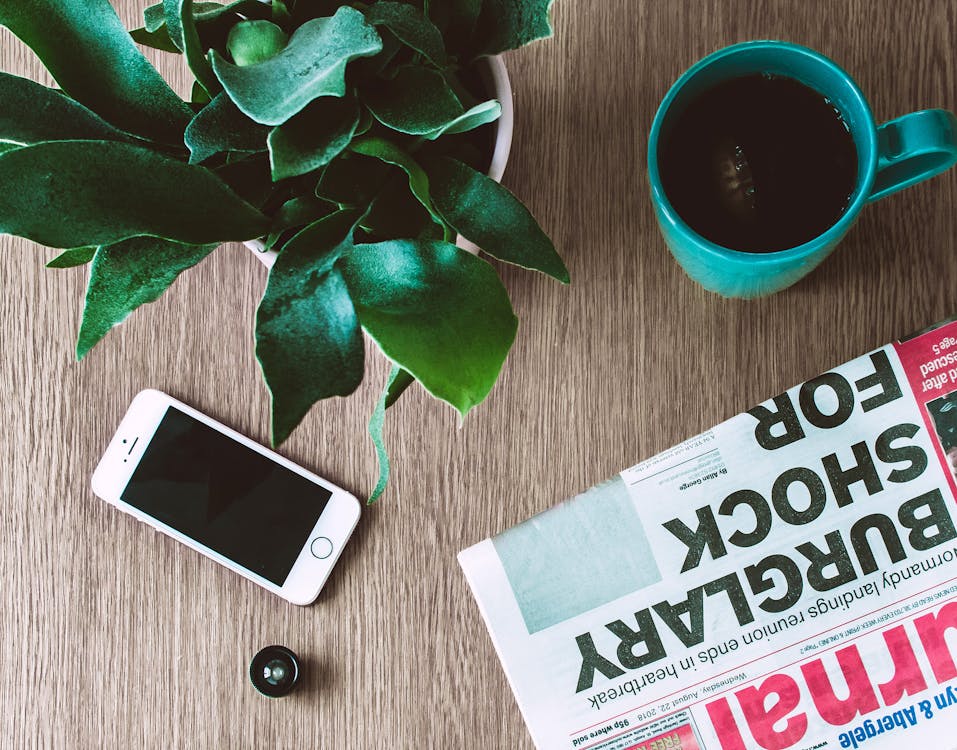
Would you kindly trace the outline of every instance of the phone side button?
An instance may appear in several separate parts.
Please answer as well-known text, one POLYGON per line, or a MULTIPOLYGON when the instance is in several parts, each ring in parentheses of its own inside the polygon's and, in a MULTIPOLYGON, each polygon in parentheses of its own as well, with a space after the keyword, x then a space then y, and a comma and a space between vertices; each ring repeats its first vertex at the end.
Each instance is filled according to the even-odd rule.
POLYGON ((331 540, 323 536, 319 536, 312 541, 310 548, 310 550, 313 556, 319 559, 326 559, 332 554, 333 546, 331 540))

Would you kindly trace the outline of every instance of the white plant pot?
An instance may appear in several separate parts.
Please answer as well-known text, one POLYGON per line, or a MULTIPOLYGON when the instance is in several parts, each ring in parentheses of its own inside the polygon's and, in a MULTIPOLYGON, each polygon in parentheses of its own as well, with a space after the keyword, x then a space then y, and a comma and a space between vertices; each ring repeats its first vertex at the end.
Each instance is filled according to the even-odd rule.
MULTIPOLYGON (((514 118, 513 96, 508 73, 501 56, 491 56, 478 60, 479 73, 489 90, 502 106, 502 115, 493 125, 495 132, 493 151, 488 174, 495 182, 500 182, 504 174, 510 151, 513 136, 514 118)), ((277 256, 275 251, 266 249, 261 239, 243 242, 267 268, 271 268, 277 256)), ((480 252, 478 247, 459 235, 456 241, 458 246, 474 254, 480 252)))

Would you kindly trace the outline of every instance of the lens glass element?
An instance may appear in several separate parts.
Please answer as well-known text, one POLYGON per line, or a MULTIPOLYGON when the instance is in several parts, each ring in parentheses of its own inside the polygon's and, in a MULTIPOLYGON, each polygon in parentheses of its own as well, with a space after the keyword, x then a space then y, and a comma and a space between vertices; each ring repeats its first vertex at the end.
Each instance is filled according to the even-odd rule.
POLYGON ((285 664, 278 660, 272 660, 263 668, 263 677, 269 682, 274 685, 279 685, 285 681, 289 673, 285 664))

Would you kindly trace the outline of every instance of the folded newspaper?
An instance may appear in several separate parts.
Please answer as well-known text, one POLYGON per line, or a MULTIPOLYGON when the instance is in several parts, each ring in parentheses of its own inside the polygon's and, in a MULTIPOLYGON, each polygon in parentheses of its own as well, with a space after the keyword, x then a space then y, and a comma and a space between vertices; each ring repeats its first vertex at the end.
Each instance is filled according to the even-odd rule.
POLYGON ((957 322, 949 322, 844 364, 723 423, 518 526, 461 552, 459 557, 536 746, 541 749, 634 750, 809 750, 819 748, 957 748, 957 483, 957 322))

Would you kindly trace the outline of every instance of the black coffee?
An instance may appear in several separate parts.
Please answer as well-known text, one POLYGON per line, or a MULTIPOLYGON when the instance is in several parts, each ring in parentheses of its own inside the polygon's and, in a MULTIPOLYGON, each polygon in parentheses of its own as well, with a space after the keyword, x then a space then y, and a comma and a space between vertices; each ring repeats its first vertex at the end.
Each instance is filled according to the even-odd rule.
POLYGON ((847 208, 857 180, 857 151, 845 120, 827 98, 796 80, 779 76, 752 74, 723 82, 692 101, 683 113, 677 115, 660 142, 658 156, 660 174, 667 198, 684 221, 699 234, 719 245, 749 252, 770 252, 793 247, 816 237, 833 225, 847 208))

